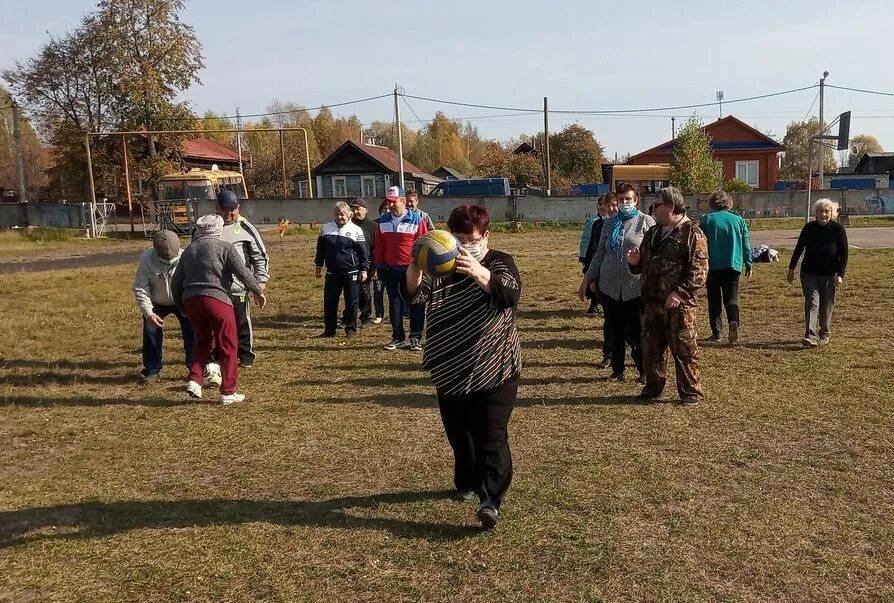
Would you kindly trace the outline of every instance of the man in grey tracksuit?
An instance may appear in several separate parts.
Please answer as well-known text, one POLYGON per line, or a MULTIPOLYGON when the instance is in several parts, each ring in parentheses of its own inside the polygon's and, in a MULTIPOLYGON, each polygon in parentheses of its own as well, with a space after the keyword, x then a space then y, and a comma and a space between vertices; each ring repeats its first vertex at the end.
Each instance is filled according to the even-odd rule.
POLYGON ((172 296, 171 279, 181 257, 180 242, 176 234, 170 231, 164 230, 153 235, 153 246, 145 251, 141 256, 132 286, 137 305, 143 316, 143 329, 142 352, 143 368, 141 372, 143 383, 151 383, 157 380, 163 365, 162 357, 165 317, 172 314, 178 319, 183 339, 186 366, 189 366, 194 340, 194 331, 189 320, 176 305, 172 296))
MULTIPOLYGON (((238 195, 231 191, 222 191, 218 196, 218 213, 225 220, 221 239, 234 244, 239 254, 256 279, 264 290, 269 277, 269 257, 264 243, 256 227, 240 216, 238 195)), ((243 283, 234 277, 231 292, 231 296, 235 312, 239 343, 238 347, 239 365, 244 368, 252 366, 256 356, 253 347, 253 334, 250 310, 250 302, 243 283)))

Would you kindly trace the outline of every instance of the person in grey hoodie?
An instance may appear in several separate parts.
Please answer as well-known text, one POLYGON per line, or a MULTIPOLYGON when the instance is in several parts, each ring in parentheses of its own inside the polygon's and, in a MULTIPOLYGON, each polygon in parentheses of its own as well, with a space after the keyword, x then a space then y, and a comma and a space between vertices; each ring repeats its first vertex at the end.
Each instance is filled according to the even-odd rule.
MULTIPOLYGON (((264 291, 269 277, 269 256, 262 238, 256 227, 240 215, 240 202, 238 196, 233 191, 223 190, 218 195, 218 212, 224 221, 221 239, 234 244, 244 266, 248 267, 264 291)), ((250 303, 245 286, 241 278, 234 278, 231 291, 231 299, 235 312, 239 342, 239 363, 242 368, 248 368, 254 363, 256 356, 253 347, 253 333, 250 303)))
POLYGON ((217 343, 222 374, 220 389, 220 402, 225 405, 244 400, 244 395, 236 392, 238 380, 238 340, 235 315, 230 295, 233 279, 238 278, 254 294, 256 302, 262 309, 266 302, 263 288, 243 263, 234 245, 220 239, 224 223, 220 215, 205 215, 197 220, 192 242, 184 251, 171 281, 172 298, 192 323, 196 337, 190 365, 189 378, 186 389, 188 396, 202 398, 201 379, 211 354, 213 341, 217 343))
POLYGON ((173 231, 163 230, 153 235, 152 246, 141 254, 132 287, 137 305, 143 316, 142 358, 143 366, 141 373, 142 381, 147 384, 157 381, 163 366, 162 355, 164 335, 164 319, 169 315, 173 314, 179 322, 183 340, 186 367, 190 366, 190 358, 194 340, 193 328, 189 320, 176 305, 173 299, 171 289, 171 279, 181 256, 180 242, 178 237, 173 231))

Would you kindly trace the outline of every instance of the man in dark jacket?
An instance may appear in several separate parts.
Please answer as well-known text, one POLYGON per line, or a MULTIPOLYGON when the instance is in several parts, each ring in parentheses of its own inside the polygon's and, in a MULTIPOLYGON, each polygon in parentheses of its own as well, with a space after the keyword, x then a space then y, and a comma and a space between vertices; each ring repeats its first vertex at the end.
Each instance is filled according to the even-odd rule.
POLYGON ((314 272, 317 278, 321 277, 324 264, 326 268, 326 276, 324 288, 324 330, 320 337, 334 337, 336 333, 339 298, 344 291, 345 309, 345 332, 348 337, 356 336, 357 326, 358 296, 360 283, 366 280, 369 267, 369 258, 364 234, 361 228, 351 221, 351 209, 346 202, 337 202, 333 208, 334 220, 323 225, 317 243, 314 272))
MULTIPOLYGON (((360 197, 355 197, 349 204, 353 214, 352 222, 361 228, 364 235, 368 258, 373 258, 376 222, 368 217, 368 202, 360 197)), ((360 283, 359 294, 359 315, 361 326, 367 326, 372 322, 373 302, 373 279, 369 279, 360 283)), ((344 316, 345 322, 347 322, 347 316, 344 316)))

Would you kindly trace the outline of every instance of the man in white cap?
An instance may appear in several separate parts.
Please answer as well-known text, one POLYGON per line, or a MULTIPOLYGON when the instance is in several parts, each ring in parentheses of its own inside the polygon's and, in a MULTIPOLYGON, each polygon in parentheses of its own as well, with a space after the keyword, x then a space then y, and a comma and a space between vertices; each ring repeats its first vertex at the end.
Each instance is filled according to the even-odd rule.
POLYGON ((418 212, 409 211, 402 191, 397 187, 391 187, 386 192, 385 198, 389 206, 389 212, 382 215, 377 221, 374 243, 374 262, 378 277, 384 282, 389 297, 389 316, 392 328, 392 340, 383 347, 388 350, 407 348, 420 352, 425 310, 422 304, 409 305, 410 329, 410 338, 407 342, 403 322, 403 314, 407 303, 400 297, 400 283, 404 280, 408 267, 413 261, 413 250, 415 242, 429 231, 427 225, 418 212))
POLYGON ((194 338, 192 326, 189 320, 174 303, 171 291, 171 279, 181 256, 180 242, 178 237, 173 231, 163 230, 153 235, 152 246, 141 255, 133 283, 133 289, 137 305, 143 316, 142 360, 144 365, 141 373, 143 383, 149 384, 157 381, 163 366, 162 356, 164 333, 164 319, 169 315, 173 314, 179 322, 183 339, 186 366, 189 367, 194 338))

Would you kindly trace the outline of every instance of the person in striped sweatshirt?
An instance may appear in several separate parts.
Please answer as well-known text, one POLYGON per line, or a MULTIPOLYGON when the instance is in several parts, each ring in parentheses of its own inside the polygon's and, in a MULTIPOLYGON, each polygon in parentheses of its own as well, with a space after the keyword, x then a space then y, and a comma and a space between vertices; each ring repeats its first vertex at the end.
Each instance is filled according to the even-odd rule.
POLYGON ((512 480, 513 472, 507 427, 516 399, 521 366, 519 337, 516 327, 516 311, 521 291, 521 280, 512 256, 489 248, 489 218, 486 208, 474 205, 463 205, 452 210, 447 226, 461 244, 455 273, 435 278, 424 275, 412 262, 401 286, 401 295, 411 303, 426 303, 426 343, 423 353, 423 366, 430 374, 437 391, 441 418, 454 455, 454 481, 459 499, 480 502, 476 515, 485 529, 494 528, 499 518, 501 505, 512 480))

